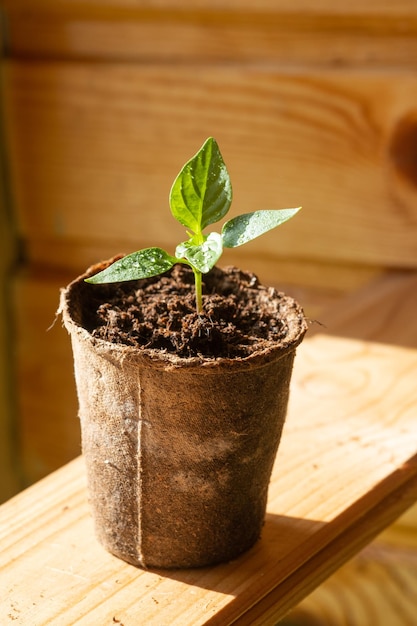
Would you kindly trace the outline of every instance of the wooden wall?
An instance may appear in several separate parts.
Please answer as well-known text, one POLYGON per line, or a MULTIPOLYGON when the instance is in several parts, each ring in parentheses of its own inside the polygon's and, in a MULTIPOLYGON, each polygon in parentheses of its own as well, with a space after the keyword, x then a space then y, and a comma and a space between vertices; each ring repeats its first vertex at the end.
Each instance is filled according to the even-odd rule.
POLYGON ((210 134, 217 139, 229 169, 234 189, 233 214, 257 209, 304 205, 301 214, 281 229, 233 253, 228 251, 224 260, 257 271, 264 281, 289 288, 302 299, 308 314, 314 317, 327 304, 387 267, 416 268, 417 255, 417 4, 412 0, 335 3, 330 0, 195 1, 133 0, 3 0, 4 33, 7 43, 3 83, 5 146, 9 166, 14 218, 23 255, 19 270, 13 274, 15 329, 17 348, 16 394, 18 406, 19 458, 26 482, 32 482, 79 453, 79 437, 69 341, 59 322, 51 328, 58 303, 58 289, 91 263, 121 251, 130 252, 143 246, 160 245, 172 251, 184 233, 168 211, 168 189, 180 168, 210 134))
MULTIPOLYGON (((18 450, 16 434, 16 424, 14 380, 11 364, 13 357, 12 337, 13 333, 13 313, 11 303, 11 280, 15 251, 13 232, 13 221, 10 211, 7 179, 8 181, 8 169, 6 159, 4 130, 1 100, 0 100, 0 392, 0 502, 14 494, 19 489, 18 474, 18 465, 15 461, 18 454, 18 450)), ((0 78, 3 73, 3 57, 0 52, 0 78)), ((0 50, 2 50, 2 40, 0 36, 0 50)), ((2 94, 0 82, 0 99, 2 94)))

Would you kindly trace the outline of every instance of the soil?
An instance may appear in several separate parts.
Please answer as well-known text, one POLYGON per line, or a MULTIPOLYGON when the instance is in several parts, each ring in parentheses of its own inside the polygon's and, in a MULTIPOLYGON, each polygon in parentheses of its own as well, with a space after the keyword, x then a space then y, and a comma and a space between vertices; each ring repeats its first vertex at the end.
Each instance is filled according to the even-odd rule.
MULTIPOLYGON (((216 267, 203 277, 203 314, 196 314, 193 271, 185 265, 178 264, 165 274, 149 279, 104 285, 87 285, 91 299, 87 329, 93 336, 104 340, 127 345, 161 349, 176 354, 181 357, 223 357, 228 358, 245 357, 276 342, 285 342, 288 329, 283 318, 289 307, 293 309, 297 306, 293 300, 272 288, 263 287, 254 274, 231 267, 221 269, 216 267), (271 309, 271 297, 276 299, 271 309)), ((301 308, 298 315, 303 316, 301 308)))

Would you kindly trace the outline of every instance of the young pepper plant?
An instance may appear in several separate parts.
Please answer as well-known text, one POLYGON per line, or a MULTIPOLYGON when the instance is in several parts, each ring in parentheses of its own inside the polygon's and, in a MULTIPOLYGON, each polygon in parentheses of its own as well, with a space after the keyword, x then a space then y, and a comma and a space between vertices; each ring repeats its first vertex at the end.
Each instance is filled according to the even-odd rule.
POLYGON ((202 275, 210 271, 219 259, 224 248, 234 248, 242 245, 278 226, 294 216, 301 207, 289 209, 260 210, 240 215, 225 222, 220 232, 203 233, 206 228, 222 219, 228 213, 232 200, 232 188, 229 175, 215 138, 209 137, 198 152, 183 167, 172 185, 169 198, 171 213, 187 230, 188 239, 177 246, 174 257, 159 247, 145 248, 121 258, 102 271, 86 280, 87 283, 97 284, 118 282, 152 277, 167 272, 175 263, 184 263, 192 268, 195 281, 196 309, 199 316, 202 310, 202 275))

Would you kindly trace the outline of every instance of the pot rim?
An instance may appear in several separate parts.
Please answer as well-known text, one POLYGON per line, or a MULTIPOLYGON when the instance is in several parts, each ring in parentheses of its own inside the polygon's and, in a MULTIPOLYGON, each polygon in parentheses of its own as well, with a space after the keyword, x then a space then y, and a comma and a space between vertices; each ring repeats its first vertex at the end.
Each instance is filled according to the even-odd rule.
POLYGON ((249 369, 265 366, 272 362, 280 359, 296 349, 303 339, 308 327, 302 308, 294 298, 287 296, 293 305, 287 318, 292 321, 292 328, 294 329, 289 338, 282 339, 274 345, 254 351, 252 354, 242 357, 207 357, 203 356, 187 357, 182 357, 163 349, 139 347, 113 343, 102 339, 93 337, 87 329, 74 319, 72 313, 73 305, 71 297, 75 288, 87 278, 123 255, 118 256, 90 267, 81 275, 75 279, 66 287, 61 289, 58 314, 62 314, 64 325, 71 336, 74 332, 82 341, 87 341, 102 355, 112 355, 116 360, 121 361, 128 359, 133 362, 159 368, 167 369, 185 368, 199 372, 215 368, 216 370, 249 369))

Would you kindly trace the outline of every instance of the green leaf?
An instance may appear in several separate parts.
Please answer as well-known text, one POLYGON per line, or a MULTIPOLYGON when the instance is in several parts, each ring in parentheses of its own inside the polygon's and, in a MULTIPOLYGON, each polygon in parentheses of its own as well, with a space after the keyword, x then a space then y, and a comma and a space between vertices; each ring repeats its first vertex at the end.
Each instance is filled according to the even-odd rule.
POLYGON ((226 215, 230 207, 232 199, 232 189, 229 175, 216 141, 209 137, 194 157, 189 160, 184 166, 173 183, 170 193, 170 205, 172 214, 181 224, 190 229, 196 234, 200 235, 206 226, 216 222, 226 215))
POLYGON ((237 247, 246 243, 271 230, 293 217, 299 211, 301 207, 292 209, 270 210, 262 210, 238 216, 226 222, 222 229, 223 246, 229 248, 237 247))
POLYGON ((158 275, 167 271, 177 262, 176 258, 172 257, 162 249, 155 247, 151 247, 130 254, 116 261, 111 265, 97 274, 87 279, 86 282, 94 284, 110 283, 141 279, 158 275))
POLYGON ((202 273, 206 273, 212 269, 222 253, 222 238, 220 234, 213 232, 208 235, 203 243, 198 245, 194 244, 192 239, 182 243, 177 246, 175 255, 179 259, 184 258, 188 260, 190 264, 202 273))

